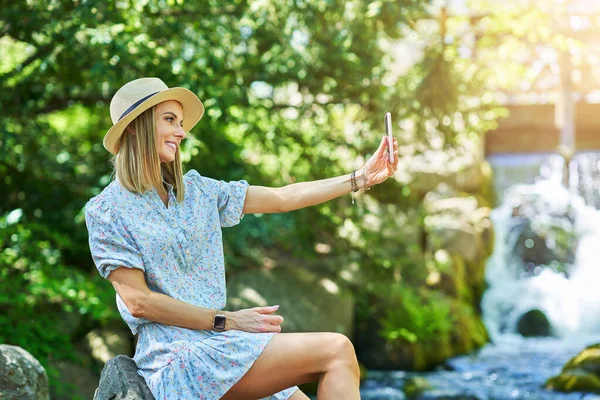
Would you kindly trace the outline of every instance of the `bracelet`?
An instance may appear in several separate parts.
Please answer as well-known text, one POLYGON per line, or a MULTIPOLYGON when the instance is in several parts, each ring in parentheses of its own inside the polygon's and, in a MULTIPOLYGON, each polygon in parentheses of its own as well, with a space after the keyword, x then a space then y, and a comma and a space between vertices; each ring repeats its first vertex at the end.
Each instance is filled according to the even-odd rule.
POLYGON ((353 187, 352 188, 354 192, 358 192, 360 190, 357 182, 356 175, 356 171, 353 171, 351 178, 351 182, 353 187))
POLYGON ((367 184, 366 171, 365 167, 363 167, 362 172, 363 172, 364 188, 366 190, 370 190, 370 188, 367 184))
POLYGON ((352 204, 354 204, 354 192, 360 191, 359 190, 356 180, 356 173, 354 170, 351 174, 351 188, 352 204))

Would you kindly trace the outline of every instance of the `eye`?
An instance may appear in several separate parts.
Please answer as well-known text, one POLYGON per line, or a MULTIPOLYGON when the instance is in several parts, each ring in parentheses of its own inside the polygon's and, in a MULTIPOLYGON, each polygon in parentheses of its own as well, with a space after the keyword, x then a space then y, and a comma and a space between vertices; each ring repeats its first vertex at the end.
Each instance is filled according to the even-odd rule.
POLYGON ((171 124, 174 119, 173 117, 166 117, 166 121, 167 119, 171 124))

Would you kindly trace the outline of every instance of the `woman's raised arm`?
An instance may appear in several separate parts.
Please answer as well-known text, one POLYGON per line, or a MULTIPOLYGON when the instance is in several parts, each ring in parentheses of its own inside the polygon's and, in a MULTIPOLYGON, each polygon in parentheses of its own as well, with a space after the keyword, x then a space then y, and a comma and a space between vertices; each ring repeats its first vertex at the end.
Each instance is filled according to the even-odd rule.
MULTIPOLYGON (((295 183, 278 188, 259 186, 248 186, 243 209, 243 214, 264 213, 277 213, 286 212, 322 203, 351 192, 351 173, 343 176, 308 182, 295 183)), ((394 138, 394 164, 390 163, 386 155, 387 143, 387 136, 384 136, 378 149, 362 168, 356 172, 356 181, 359 188, 369 187, 379 184, 394 174, 398 164, 398 144, 394 138)))

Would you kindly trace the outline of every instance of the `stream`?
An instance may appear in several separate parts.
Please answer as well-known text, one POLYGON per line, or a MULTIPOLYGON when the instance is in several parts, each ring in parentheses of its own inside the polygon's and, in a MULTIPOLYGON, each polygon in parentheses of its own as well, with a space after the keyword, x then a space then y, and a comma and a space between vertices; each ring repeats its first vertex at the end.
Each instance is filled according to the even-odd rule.
POLYGON ((486 264, 486 279, 488 286, 482 300, 483 318, 492 342, 473 354, 452 358, 434 372, 422 373, 399 371, 369 371, 368 377, 361 385, 361 398, 370 400, 405 399, 403 388, 408 379, 425 378, 431 387, 415 398, 421 400, 507 400, 512 399, 535 400, 600 400, 600 395, 577 393, 559 393, 544 389, 545 380, 558 374, 565 363, 588 345, 600 342, 600 269, 597 261, 600 248, 600 181, 599 177, 600 155, 595 153, 577 154, 569 163, 568 187, 563 186, 564 159, 556 155, 515 155, 497 156, 489 160, 494 170, 495 184, 499 206, 490 213, 496 234, 494 252, 486 264), (517 332, 520 321, 527 311, 537 310, 546 317, 551 334, 547 337, 524 337, 517 332), (526 236, 533 231, 538 236, 526 236))

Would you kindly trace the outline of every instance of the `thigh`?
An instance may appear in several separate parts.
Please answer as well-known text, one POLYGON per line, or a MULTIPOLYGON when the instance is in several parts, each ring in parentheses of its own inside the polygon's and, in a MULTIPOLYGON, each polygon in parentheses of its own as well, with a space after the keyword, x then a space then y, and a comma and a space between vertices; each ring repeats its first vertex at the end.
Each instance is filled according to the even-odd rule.
POLYGON ((317 381, 320 375, 326 371, 338 353, 348 347, 349 341, 344 335, 333 333, 281 333, 273 336, 263 352, 244 376, 223 396, 221 400, 253 400, 271 395, 287 388, 308 382, 317 381))
POLYGON ((293 393, 293 395, 287 400, 310 400, 310 398, 300 390, 298 390, 293 393))

